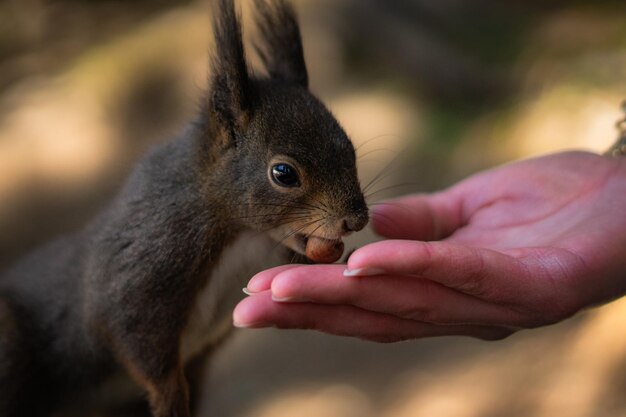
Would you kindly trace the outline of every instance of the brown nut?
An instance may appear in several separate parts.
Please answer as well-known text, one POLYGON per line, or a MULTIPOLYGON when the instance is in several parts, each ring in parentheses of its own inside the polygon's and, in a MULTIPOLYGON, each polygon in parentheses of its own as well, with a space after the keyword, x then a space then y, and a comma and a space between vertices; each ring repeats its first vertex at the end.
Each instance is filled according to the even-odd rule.
POLYGON ((307 258, 316 263, 332 263, 338 260, 344 252, 344 243, 340 240, 332 240, 316 237, 310 237, 307 242, 306 247, 306 254, 307 258))

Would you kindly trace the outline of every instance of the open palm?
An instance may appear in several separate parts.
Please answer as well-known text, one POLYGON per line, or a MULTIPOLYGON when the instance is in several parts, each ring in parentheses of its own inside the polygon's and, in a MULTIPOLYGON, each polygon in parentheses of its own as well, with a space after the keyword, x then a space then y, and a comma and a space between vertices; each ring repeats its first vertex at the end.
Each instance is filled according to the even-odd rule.
POLYGON ((285 266, 262 272, 249 281, 248 289, 253 295, 241 302, 234 314, 235 324, 244 327, 273 326, 295 328, 312 328, 330 333, 354 336, 379 341, 391 341, 438 335, 463 334, 488 339, 503 337, 518 329, 538 326, 562 320, 584 307, 623 295, 626 290, 626 160, 579 152, 567 152, 506 165, 471 177, 443 192, 405 197, 377 206, 372 215, 373 229, 388 239, 362 247, 350 256, 347 269, 342 265, 285 266))

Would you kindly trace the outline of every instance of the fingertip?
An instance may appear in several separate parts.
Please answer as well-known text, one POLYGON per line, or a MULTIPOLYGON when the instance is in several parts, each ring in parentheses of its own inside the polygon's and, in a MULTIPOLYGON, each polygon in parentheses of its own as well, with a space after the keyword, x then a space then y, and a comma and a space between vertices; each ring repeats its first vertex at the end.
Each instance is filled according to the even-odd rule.
POLYGON ((459 209, 460 200, 457 195, 446 191, 430 194, 420 194, 407 196, 383 202, 373 207, 371 215, 371 224, 375 232, 384 237, 395 239, 436 240, 443 238, 451 233, 462 224, 459 209))
POLYGON ((412 265, 424 261, 425 254, 429 253, 428 247, 431 243, 414 240, 398 239, 390 239, 369 244, 355 251, 347 263, 347 271, 343 276, 367 276, 378 275, 413 274, 412 265))
POLYGON ((285 272, 277 274, 272 281, 270 287, 271 294, 274 301, 287 301, 293 297, 294 281, 292 277, 294 276, 293 270, 289 270, 285 272))
POLYGON ((385 202, 376 206, 372 213, 372 226, 375 232, 382 236, 389 238, 404 239, 430 239, 434 236, 435 232, 433 225, 435 221, 435 214, 429 204, 429 196, 423 195, 413 195, 385 202))
POLYGON ((360 248, 356 249, 350 256, 347 261, 345 270, 343 272, 344 277, 358 276, 362 276, 362 273, 372 268, 367 266, 368 258, 369 246, 373 244, 371 244, 360 248))
POLYGON ((383 241, 371 243, 355 250, 347 261, 347 264, 343 274, 345 276, 364 276, 379 275, 388 271, 381 264, 381 255, 389 251, 385 248, 389 245, 393 245, 396 240, 385 240, 383 241))
POLYGON ((282 272, 299 266, 301 265, 295 264, 287 264, 259 272, 250 279, 245 289, 250 293, 257 293, 269 290, 275 277, 282 272))
POLYGON ((264 293, 256 294, 245 298, 236 305, 232 314, 233 326, 240 328, 253 328, 268 327, 272 325, 267 319, 265 312, 264 305, 267 304, 265 299, 268 298, 268 294, 264 293))
POLYGON ((245 327, 246 323, 250 322, 249 318, 254 315, 251 314, 251 309, 253 302, 252 297, 245 298, 236 305, 233 311, 232 316, 233 324, 237 327, 245 327))
POLYGON ((270 286, 271 293, 274 298, 280 301, 291 300, 309 300, 308 295, 322 287, 329 281, 341 279, 346 265, 335 264, 330 265, 300 265, 297 267, 282 271, 274 276, 270 286))
POLYGON ((252 277, 244 289, 244 293, 249 295, 263 291, 269 289, 273 276, 266 273, 266 271, 257 274, 252 277))
POLYGON ((399 218, 405 217, 407 214, 397 213, 400 211, 407 211, 409 210, 407 206, 403 201, 392 200, 390 201, 380 203, 372 207, 370 214, 370 223, 373 230, 378 234, 382 236, 392 236, 398 233, 398 222, 399 218))
POLYGON ((317 279, 328 270, 328 266, 324 265, 298 265, 297 267, 284 270, 278 273, 271 282, 270 289, 272 297, 275 301, 289 301, 298 297, 301 292, 308 286, 310 282, 317 279))

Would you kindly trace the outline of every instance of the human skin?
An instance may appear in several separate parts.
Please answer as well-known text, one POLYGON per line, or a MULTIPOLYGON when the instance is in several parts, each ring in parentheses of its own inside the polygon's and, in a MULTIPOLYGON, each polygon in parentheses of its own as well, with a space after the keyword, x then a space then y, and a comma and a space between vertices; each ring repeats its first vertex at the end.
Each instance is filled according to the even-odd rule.
POLYGON ((617 298, 626 293, 626 159, 581 152, 566 152, 509 164, 477 174, 441 192, 403 197, 373 207, 371 219, 374 230, 386 239, 357 249, 349 258, 347 265, 286 265, 261 272, 251 279, 246 289, 249 294, 234 310, 233 319, 236 326, 250 328, 268 327, 313 329, 328 333, 385 342, 444 335, 465 335, 486 339, 499 339, 521 329, 537 327, 561 321, 584 308, 617 298))

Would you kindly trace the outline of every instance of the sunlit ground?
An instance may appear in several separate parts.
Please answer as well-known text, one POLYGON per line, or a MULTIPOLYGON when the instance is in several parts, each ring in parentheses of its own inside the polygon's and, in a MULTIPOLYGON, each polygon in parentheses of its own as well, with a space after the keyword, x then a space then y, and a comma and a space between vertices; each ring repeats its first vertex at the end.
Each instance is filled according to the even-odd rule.
MULTIPOLYGON (((501 342, 485 342, 455 337, 381 345, 305 332, 268 330, 240 331, 218 354, 207 376, 207 388, 201 415, 227 417, 367 417, 626 416, 626 299, 583 313, 559 325, 523 332, 501 342)), ((370 203, 393 195, 444 187, 474 172, 515 159, 573 148, 602 152, 616 137, 614 122, 620 117, 619 104, 626 96, 626 17, 621 6, 556 10, 536 22, 510 68, 518 86, 512 97, 470 117, 445 109, 394 79, 358 76, 344 59, 334 32, 321 11, 333 2, 296 1, 302 19, 306 53, 314 91, 327 103, 357 146, 363 184, 372 182, 370 203)), ((138 23, 85 48, 56 69, 17 79, 0 93, 0 265, 6 266, 23 252, 57 234, 73 230, 85 223, 114 193, 136 159, 152 145, 172 137, 193 113, 206 83, 207 51, 210 47, 209 7, 202 2, 165 8, 138 23)), ((366 231, 350 241, 354 247, 377 238, 366 231)))

